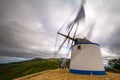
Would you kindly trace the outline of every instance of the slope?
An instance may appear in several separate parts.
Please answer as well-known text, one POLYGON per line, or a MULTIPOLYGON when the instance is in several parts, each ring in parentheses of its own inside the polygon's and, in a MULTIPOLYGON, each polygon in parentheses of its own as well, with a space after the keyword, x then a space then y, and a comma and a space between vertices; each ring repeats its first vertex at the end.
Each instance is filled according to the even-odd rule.
POLYGON ((56 70, 51 70, 45 71, 35 74, 34 74, 20 78, 14 80, 120 80, 120 74, 117 73, 107 72, 107 75, 101 76, 85 75, 75 74, 69 73, 68 69, 64 70, 66 69, 62 70, 64 69, 54 69, 56 70))
POLYGON ((39 72, 46 70, 55 69, 59 67, 61 62, 61 59, 45 59, 38 58, 31 60, 22 62, 18 62, 6 64, 1 64, 0 67, 0 80, 11 80, 11 79, 27 75, 39 72))

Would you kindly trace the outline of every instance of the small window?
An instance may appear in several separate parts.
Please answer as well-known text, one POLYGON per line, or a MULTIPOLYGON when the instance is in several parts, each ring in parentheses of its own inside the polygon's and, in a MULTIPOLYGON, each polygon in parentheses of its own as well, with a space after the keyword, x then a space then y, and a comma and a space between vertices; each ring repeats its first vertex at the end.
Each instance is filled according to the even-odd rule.
POLYGON ((79 44, 78 49, 81 49, 81 46, 79 44))

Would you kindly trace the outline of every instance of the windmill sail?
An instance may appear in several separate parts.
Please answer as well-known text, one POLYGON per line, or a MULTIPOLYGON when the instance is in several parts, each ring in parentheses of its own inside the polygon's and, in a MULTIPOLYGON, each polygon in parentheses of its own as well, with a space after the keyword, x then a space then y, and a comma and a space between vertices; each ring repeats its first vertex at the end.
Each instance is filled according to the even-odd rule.
MULTIPOLYGON (((64 41, 62 43, 58 49, 57 53, 55 54, 58 54, 63 46, 66 42, 67 40, 68 42, 68 46, 70 41, 68 40, 72 40, 72 44, 71 42, 72 45, 75 40, 74 38, 75 38, 78 27, 79 21, 84 18, 85 18, 84 4, 82 0, 82 5, 80 5, 80 8, 77 15, 76 16, 74 20, 67 25, 68 33, 69 34, 65 35, 60 32, 62 29, 60 27, 60 31, 59 29, 58 34, 63 36, 66 37, 64 41), (74 34, 71 38, 70 35, 75 24, 77 24, 77 26, 75 30, 74 34)), ((63 27, 63 26, 62 25, 62 27, 63 27)))
POLYGON ((79 11, 77 16, 76 17, 74 21, 74 23, 78 22, 82 19, 85 18, 85 13, 83 5, 82 5, 79 11))
POLYGON ((77 23, 81 20, 85 18, 85 12, 83 3, 80 7, 79 11, 77 15, 73 21, 69 23, 67 29, 68 27, 68 31, 71 27, 71 25, 77 23))

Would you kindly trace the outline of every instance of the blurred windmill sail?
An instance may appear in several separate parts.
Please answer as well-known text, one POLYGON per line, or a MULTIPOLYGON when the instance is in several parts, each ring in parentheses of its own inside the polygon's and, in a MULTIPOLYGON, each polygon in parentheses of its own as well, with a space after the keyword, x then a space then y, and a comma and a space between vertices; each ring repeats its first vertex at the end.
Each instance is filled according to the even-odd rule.
POLYGON ((72 24, 78 23, 79 21, 85 18, 85 13, 83 0, 82 3, 79 9, 79 11, 76 17, 73 21, 69 23, 67 29, 68 27, 68 30, 71 28, 72 24))
MULTIPOLYGON (((75 42, 75 35, 76 35, 79 26, 79 22, 83 19, 85 18, 84 2, 85 3, 85 0, 82 0, 81 4, 80 4, 80 8, 78 9, 78 12, 76 16, 73 21, 69 22, 69 24, 65 26, 67 27, 67 30, 68 30, 67 32, 68 32, 68 34, 63 34, 63 33, 61 33, 61 30, 62 30, 63 26, 61 27, 60 30, 58 30, 57 35, 60 35, 66 38, 64 40, 62 43, 59 47, 57 51, 55 51, 54 56, 57 55, 61 50, 65 43, 66 44, 66 41, 68 41, 68 44, 67 44, 69 47, 66 47, 66 48, 70 48, 72 46, 73 42, 75 42), (74 35, 71 35, 73 31, 74 32, 74 35), (70 43, 70 40, 71 40, 71 45, 69 46, 70 43), (77 25, 76 27, 75 25, 77 25), (75 28, 73 29, 73 28, 75 28), (74 29, 76 29, 74 30, 74 29)), ((71 52, 68 50, 68 53, 71 52)), ((57 41, 56 41, 57 42, 57 41)), ((57 44, 57 43, 56 43, 57 44)))
POLYGON ((83 5, 82 5, 79 11, 77 16, 74 21, 74 23, 78 22, 79 21, 84 18, 85 18, 85 13, 83 5))

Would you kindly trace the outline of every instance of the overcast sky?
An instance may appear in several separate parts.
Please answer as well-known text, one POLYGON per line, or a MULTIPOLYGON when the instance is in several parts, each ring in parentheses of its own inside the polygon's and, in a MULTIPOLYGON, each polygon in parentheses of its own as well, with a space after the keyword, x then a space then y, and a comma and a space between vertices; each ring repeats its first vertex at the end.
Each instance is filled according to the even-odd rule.
MULTIPOLYGON (((80 4, 80 0, 0 0, 0 63, 4 63, 8 62, 19 61, 33 58, 38 57, 48 58, 49 57, 53 57, 54 46, 55 44, 56 33, 58 30, 64 23, 69 17, 72 13, 76 6, 80 4)), ((120 25, 119 21, 120 17, 120 1, 118 0, 86 0, 85 7, 85 11, 86 15, 85 20, 86 25, 81 25, 81 29, 83 29, 83 31, 78 34, 82 38, 85 32, 85 31, 84 27, 88 27, 86 26, 94 23, 94 27, 91 33, 91 35, 90 40, 97 43, 101 45, 102 58, 103 56, 105 60, 106 59, 120 57, 120 25)), ((63 56, 63 53, 58 55, 63 56)))

